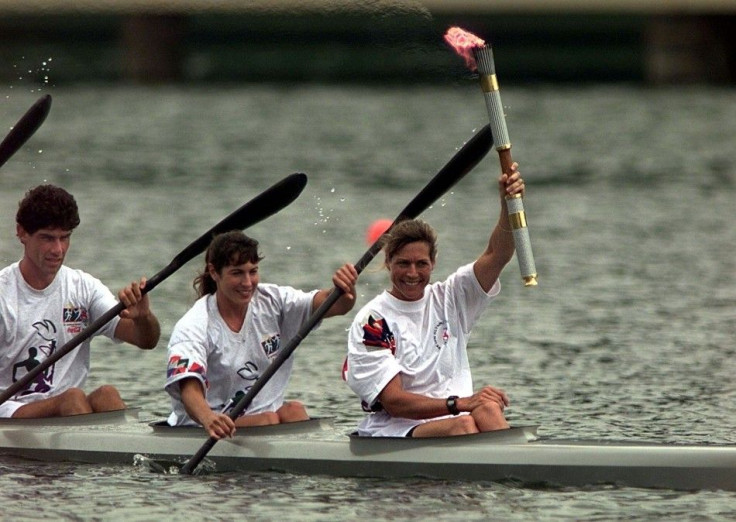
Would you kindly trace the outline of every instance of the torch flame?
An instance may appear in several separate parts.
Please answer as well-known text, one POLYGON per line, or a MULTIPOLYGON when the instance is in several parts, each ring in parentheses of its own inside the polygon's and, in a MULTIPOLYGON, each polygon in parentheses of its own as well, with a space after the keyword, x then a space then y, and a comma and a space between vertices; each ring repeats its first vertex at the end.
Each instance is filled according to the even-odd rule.
POLYGON ((451 27, 446 33, 444 37, 445 41, 454 49, 457 54, 464 58, 467 67, 472 71, 477 70, 476 62, 472 52, 473 48, 485 46, 485 41, 473 34, 458 27, 451 27))

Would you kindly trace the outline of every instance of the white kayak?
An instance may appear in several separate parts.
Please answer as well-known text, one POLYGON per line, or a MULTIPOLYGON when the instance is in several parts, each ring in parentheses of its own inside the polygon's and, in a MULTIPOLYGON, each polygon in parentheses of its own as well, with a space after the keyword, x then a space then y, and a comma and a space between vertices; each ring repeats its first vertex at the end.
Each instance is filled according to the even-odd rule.
MULTIPOLYGON (((521 426, 502 431, 455 437, 419 439, 405 438, 363 438, 337 433, 329 418, 282 425, 239 429, 235 438, 218 441, 205 458, 216 471, 275 471, 348 477, 374 477, 397 478, 422 477, 448 480, 511 481, 525 485, 566 486, 613 484, 624 486, 683 490, 718 489, 736 491, 736 445, 700 445, 539 439, 536 426, 521 426)), ((47 461, 69 461, 86 463, 131 464, 142 456, 157 461, 183 464, 206 442, 207 436, 202 428, 171 428, 162 423, 140 422, 135 409, 116 412, 50 419, 0 419, 0 454, 47 461)))

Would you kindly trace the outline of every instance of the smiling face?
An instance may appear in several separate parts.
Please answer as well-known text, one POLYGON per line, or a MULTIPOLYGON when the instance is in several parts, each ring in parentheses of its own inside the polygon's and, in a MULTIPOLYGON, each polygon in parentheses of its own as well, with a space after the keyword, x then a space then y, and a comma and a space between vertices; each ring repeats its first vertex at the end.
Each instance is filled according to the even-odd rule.
POLYGON ((258 263, 247 262, 239 265, 226 265, 218 273, 211 264, 210 267, 210 275, 217 284, 217 301, 221 311, 227 310, 240 311, 244 312, 247 308, 255 294, 256 289, 260 279, 258 263))
POLYGON ((17 235, 24 247, 24 254, 20 264, 20 270, 27 283, 32 287, 39 290, 47 287, 53 280, 64 262, 65 256, 69 248, 72 231, 55 228, 42 228, 30 234, 22 226, 17 225, 17 235))
POLYGON ((417 301, 423 297, 425 288, 429 283, 434 264, 430 256, 430 245, 423 241, 416 241, 407 244, 400 248, 395 253, 386 263, 389 270, 392 287, 390 293, 398 299, 406 301, 417 301))

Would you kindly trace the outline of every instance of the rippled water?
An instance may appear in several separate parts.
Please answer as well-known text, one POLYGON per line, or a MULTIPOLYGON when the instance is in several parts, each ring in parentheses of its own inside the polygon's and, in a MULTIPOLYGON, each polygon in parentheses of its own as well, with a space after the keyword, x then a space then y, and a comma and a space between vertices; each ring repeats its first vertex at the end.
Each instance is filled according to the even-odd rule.
MULTIPOLYGON (((643 89, 625 86, 573 88, 505 86, 503 94, 512 141, 529 189, 525 203, 541 286, 524 289, 514 260, 502 274, 503 293, 476 328, 469 348, 476 384, 491 383, 504 387, 511 397, 510 422, 539 425, 542 436, 689 442, 734 442, 735 403, 736 228, 730 223, 736 197, 736 92, 723 89, 643 89)), ((262 279, 304 288, 329 285, 331 272, 344 261, 356 262, 365 250, 364 231, 375 218, 394 217, 486 119, 482 97, 475 82, 444 87, 378 88, 249 86, 197 88, 89 87, 47 88, 54 98, 50 117, 31 142, 0 170, 0 260, 4 266, 21 256, 12 218, 24 190, 44 180, 65 185, 81 203, 82 224, 74 236, 68 263, 92 272, 114 289, 141 275, 153 276, 190 242, 244 202, 289 173, 304 171, 310 184, 295 204, 248 231, 262 242, 262 279)), ((218 474, 193 478, 152 474, 136 467, 33 463, 6 458, 0 459, 0 511, 6 519, 151 520, 188 515, 199 519, 402 519, 607 520, 641 518, 722 520, 736 516, 736 494, 720 492, 687 493, 612 487, 541 489, 512 484, 346 479, 262 473, 218 474)), ((91 384, 115 383, 129 404, 143 408, 143 418, 164 418, 169 404, 163 391, 166 341, 173 325, 194 300, 191 284, 199 259, 173 275, 150 295, 164 330, 159 348, 148 353, 98 340, 94 345, 91 384)), ((437 278, 481 253, 498 209, 494 186, 499 163, 494 153, 423 215, 441 233, 437 278)), ((311 414, 336 417, 337 437, 353 427, 363 413, 340 377, 348 317, 328 320, 300 345, 289 395, 305 402, 311 414)), ((0 119, 9 127, 41 93, 17 87, 1 90, 0 119)), ((360 304, 384 288, 386 277, 376 260, 360 278, 360 304)))

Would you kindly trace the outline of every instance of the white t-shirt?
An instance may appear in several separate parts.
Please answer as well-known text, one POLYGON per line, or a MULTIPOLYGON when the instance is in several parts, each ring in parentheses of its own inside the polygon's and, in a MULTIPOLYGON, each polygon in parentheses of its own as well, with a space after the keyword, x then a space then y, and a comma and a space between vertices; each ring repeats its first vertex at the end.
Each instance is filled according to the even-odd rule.
MULTIPOLYGON (((24 281, 17 262, 0 270, 0 364, 0 388, 6 390, 15 382, 82 331, 92 322, 118 304, 117 299, 101 281, 82 271, 62 266, 51 284, 42 290, 33 289, 24 281)), ((0 406, 0 417, 9 417, 22 405, 57 395, 73 387, 83 387, 88 375, 90 364, 90 338, 77 347, 43 372, 23 390, 0 406)), ((113 336, 120 319, 116 316, 94 335, 104 335, 118 342, 113 336)))
MULTIPOLYGON (((206 400, 213 411, 221 411, 225 406, 234 404, 241 395, 247 392, 278 354, 282 344, 288 342, 310 316, 315 290, 308 293, 289 287, 260 283, 247 309, 245 320, 239 332, 233 332, 226 324, 219 312, 214 294, 201 297, 176 324, 169 343, 166 388, 172 399, 172 412, 168 420, 171 426, 196 424, 188 415, 181 400, 179 383, 181 379, 194 377, 202 383, 206 392, 206 400)), ((285 392, 292 369, 294 356, 288 358, 255 397, 245 413, 252 414, 276 410, 283 405, 285 392)))
MULTIPOLYGON (((427 285, 423 298, 417 301, 401 301, 385 291, 366 304, 356 316, 349 333, 347 364, 345 376, 348 385, 361 398, 365 411, 375 410, 378 396, 391 379, 400 374, 403 390, 435 398, 445 398, 451 395, 468 396, 474 393, 466 349, 471 330, 483 311, 500 291, 500 281, 496 281, 488 293, 484 292, 473 271, 473 263, 460 268, 443 282, 427 285)), ((365 416, 358 428, 360 436, 403 436, 414 426, 433 419, 418 420, 392 417, 383 409, 365 416)))

